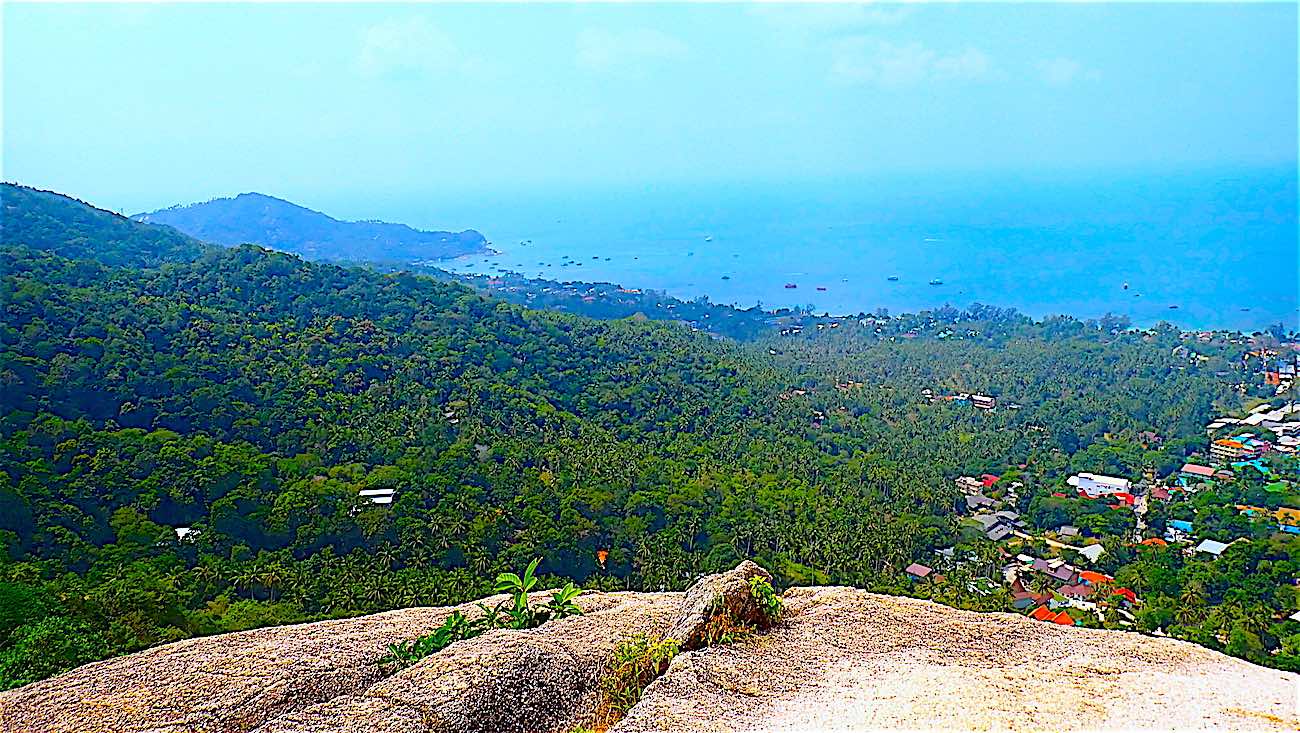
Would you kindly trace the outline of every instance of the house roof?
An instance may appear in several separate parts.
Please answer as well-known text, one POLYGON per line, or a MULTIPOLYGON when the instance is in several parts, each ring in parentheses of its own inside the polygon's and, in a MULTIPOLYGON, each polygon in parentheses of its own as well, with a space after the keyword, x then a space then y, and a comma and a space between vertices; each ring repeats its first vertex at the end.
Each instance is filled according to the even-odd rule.
POLYGON ((924 578, 930 575, 933 571, 933 569, 918 563, 912 563, 904 570, 908 574, 920 578, 924 578))
POLYGON ((1060 611, 1051 621, 1054 623, 1062 625, 1074 625, 1074 619, 1064 611, 1060 611))
POLYGON ((1095 592, 1093 588, 1083 584, 1078 584, 1074 585, 1063 585, 1056 590, 1062 596, 1078 598, 1085 598, 1092 595, 1095 592))
POLYGON ((1207 477, 1212 477, 1215 472, 1213 468, 1191 463, 1187 463, 1182 466, 1181 472, 1198 476, 1207 477))
POLYGON ((1079 572, 1080 579, 1094 585, 1100 583, 1109 583, 1113 582, 1114 578, 1108 575, 1094 571, 1088 570, 1084 570, 1079 572))
POLYGON ((1227 549, 1228 545, 1224 543, 1208 539, 1204 539, 1194 550, 1198 552, 1206 552, 1217 556, 1227 549))
POLYGON ((1031 567, 1035 570, 1043 573, 1055 579, 1068 583, 1074 580, 1076 573, 1075 569, 1067 565, 1052 566, 1042 559, 1035 559, 1031 567))
POLYGON ((1002 524, 999 524, 986 531, 986 537, 993 541, 999 541, 1006 538, 1012 534, 1012 530, 1008 527, 1002 524))
POLYGON ((1105 548, 1099 543, 1085 546, 1078 552, 1083 556, 1087 558, 1092 562, 1097 562, 1100 557, 1105 553, 1105 548))
POLYGON ((1045 621, 1051 621, 1057 615, 1046 606, 1039 606, 1028 615, 1036 620, 1045 621))
POLYGON ((1168 547, 1168 542, 1160 538, 1153 537, 1143 540, 1139 543, 1140 545, 1160 547, 1168 547))

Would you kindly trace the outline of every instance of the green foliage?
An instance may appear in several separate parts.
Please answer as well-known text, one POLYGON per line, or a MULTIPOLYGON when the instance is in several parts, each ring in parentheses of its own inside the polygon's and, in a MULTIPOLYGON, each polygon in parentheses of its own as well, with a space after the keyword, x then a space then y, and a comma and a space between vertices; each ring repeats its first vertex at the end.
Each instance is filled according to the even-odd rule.
POLYGON ((768 580, 759 576, 750 577, 749 583, 751 596, 758 606, 761 616, 761 628, 766 628, 778 622, 782 617, 784 610, 784 605, 782 600, 768 580))
POLYGON ((107 640, 84 623, 62 616, 51 616, 19 627, 12 633, 0 654, 0 689, 6 689, 33 682, 82 664, 99 660, 109 653, 111 647, 107 640))
POLYGON ((455 611, 434 632, 409 640, 390 644, 386 655, 380 658, 378 663, 392 671, 410 666, 457 641, 474 637, 492 628, 486 622, 486 617, 481 617, 472 622, 459 611, 455 611))
POLYGON ((582 610, 573 600, 582 590, 570 582, 560 589, 556 590, 542 607, 543 613, 549 619, 558 619, 581 614, 582 610))
POLYGON ((533 574, 542 558, 536 558, 528 566, 522 576, 508 572, 497 575, 495 591, 509 593, 512 597, 504 611, 508 627, 518 629, 531 628, 539 622, 538 614, 528 604, 528 593, 536 584, 537 580, 533 574))
POLYGON ((613 655, 607 672, 602 681, 603 707, 598 716, 601 727, 608 727, 623 717, 640 699, 646 687, 666 671, 670 662, 679 653, 680 645, 675 639, 657 639, 645 634, 638 634, 619 644, 613 655))
POLYGON ((145 225, 107 211, 97 209, 63 195, 3 182, 0 188, 0 244, 21 245, 49 251, 70 259, 91 259, 111 265, 156 266, 168 261, 196 259, 208 246, 169 227, 145 225))
POLYGON ((542 559, 537 557, 528 566, 522 576, 514 573, 500 573, 496 581, 496 591, 510 593, 511 598, 491 607, 482 603, 476 604, 482 613, 471 620, 459 611, 453 612, 435 632, 406 641, 390 644, 386 655, 379 660, 379 665, 392 669, 405 668, 457 641, 474 637, 496 628, 524 629, 536 627, 549 620, 582 614, 582 610, 573 600, 582 590, 569 583, 552 593, 552 597, 536 611, 529 605, 528 592, 538 583, 534 573, 542 559))

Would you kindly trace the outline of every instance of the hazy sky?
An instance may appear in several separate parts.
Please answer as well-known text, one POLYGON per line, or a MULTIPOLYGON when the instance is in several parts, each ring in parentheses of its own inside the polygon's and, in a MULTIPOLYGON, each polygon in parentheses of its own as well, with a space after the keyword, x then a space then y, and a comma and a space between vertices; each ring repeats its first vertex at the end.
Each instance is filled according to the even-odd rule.
POLYGON ((522 188, 845 177, 916 171, 1146 169, 1232 165, 1295 165, 1297 142, 1296 5, 993 5, 743 6, 221 5, 47 6, 3 4, 3 176, 131 212, 255 189, 299 201, 339 200, 351 191, 400 195, 522 188))

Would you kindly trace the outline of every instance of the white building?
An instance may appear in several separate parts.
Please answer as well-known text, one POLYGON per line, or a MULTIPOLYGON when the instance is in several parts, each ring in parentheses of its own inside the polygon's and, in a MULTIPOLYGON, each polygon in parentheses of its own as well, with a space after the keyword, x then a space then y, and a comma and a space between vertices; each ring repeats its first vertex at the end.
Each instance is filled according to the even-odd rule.
POLYGON ((1220 556, 1223 551, 1227 549, 1228 544, 1208 539, 1204 539, 1194 550, 1196 552, 1202 552, 1210 554, 1216 557, 1220 556))
POLYGON ((1067 479, 1067 483, 1083 492, 1090 498, 1097 498, 1118 493, 1131 493, 1131 483, 1128 479, 1088 473, 1080 473, 1067 479))
POLYGON ((374 489, 365 489, 359 491, 359 496, 368 499, 374 504, 391 504, 394 498, 395 493, 395 489, 391 488, 376 488, 374 489))

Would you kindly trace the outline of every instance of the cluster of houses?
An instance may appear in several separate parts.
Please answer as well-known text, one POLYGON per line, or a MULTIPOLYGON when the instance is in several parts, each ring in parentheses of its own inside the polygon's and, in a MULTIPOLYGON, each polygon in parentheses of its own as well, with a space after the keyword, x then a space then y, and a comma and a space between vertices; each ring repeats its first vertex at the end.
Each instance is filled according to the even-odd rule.
MULTIPOLYGON (((1037 620, 1065 625, 1079 625, 1086 614, 1091 614, 1104 621, 1108 612, 1113 610, 1121 616, 1120 625, 1130 625, 1134 618, 1129 610, 1141 602, 1133 590, 1114 585, 1114 578, 1103 573, 1076 568, 1061 558, 1044 559, 1022 554, 1012 557, 1006 550, 999 550, 1008 561, 1002 568, 1003 577, 1011 596, 1012 606, 1037 620)), ((904 571, 913 582, 943 582, 946 578, 932 567, 913 562, 904 571)), ((938 553, 951 560, 953 556, 952 547, 938 553)), ((991 589, 972 588, 978 591, 991 593, 991 589)))
POLYGON ((1248 352, 1244 357, 1248 360, 1253 357, 1259 358, 1261 363, 1261 369, 1266 385, 1275 387, 1275 394, 1283 394, 1291 388, 1297 377, 1297 373, 1300 369, 1300 361, 1293 356, 1288 362, 1281 352, 1266 348, 1259 348, 1248 352))
POLYGON ((1254 457, 1272 451, 1291 454, 1300 449, 1300 404, 1292 403, 1277 407, 1268 402, 1254 408, 1244 417, 1219 416, 1204 427, 1211 438, 1210 451, 1212 456, 1220 460, 1239 460, 1243 457, 1254 457), (1212 439, 1217 432, 1233 426, 1240 426, 1248 431, 1252 428, 1271 432, 1277 437, 1274 442, 1263 441, 1251 432, 1246 432, 1226 438, 1212 439))
POLYGON ((1095 614, 1100 622, 1105 620, 1106 611, 1115 610, 1122 616, 1121 625, 1127 625, 1134 620, 1129 610, 1140 603, 1135 592, 1128 588, 1115 585, 1113 577, 1099 572, 1076 568, 1059 558, 1045 560, 1022 554, 1016 556, 1015 561, 1004 569, 1012 596, 1012 605, 1037 620, 1066 625, 1078 624, 1085 614, 1095 614), (1045 587, 1049 590, 1030 590, 1045 587))
POLYGON ((1015 506, 1018 500, 1017 490, 1022 486, 1019 482, 1014 482, 1005 487, 1003 500, 988 497, 984 492, 992 487, 1001 480, 999 476, 991 474, 984 474, 977 478, 966 476, 956 478, 956 484, 962 492, 966 511, 980 526, 983 533, 989 540, 997 542, 1019 533, 1023 534, 1027 525, 1014 510, 1003 508, 1008 505, 1015 506))

